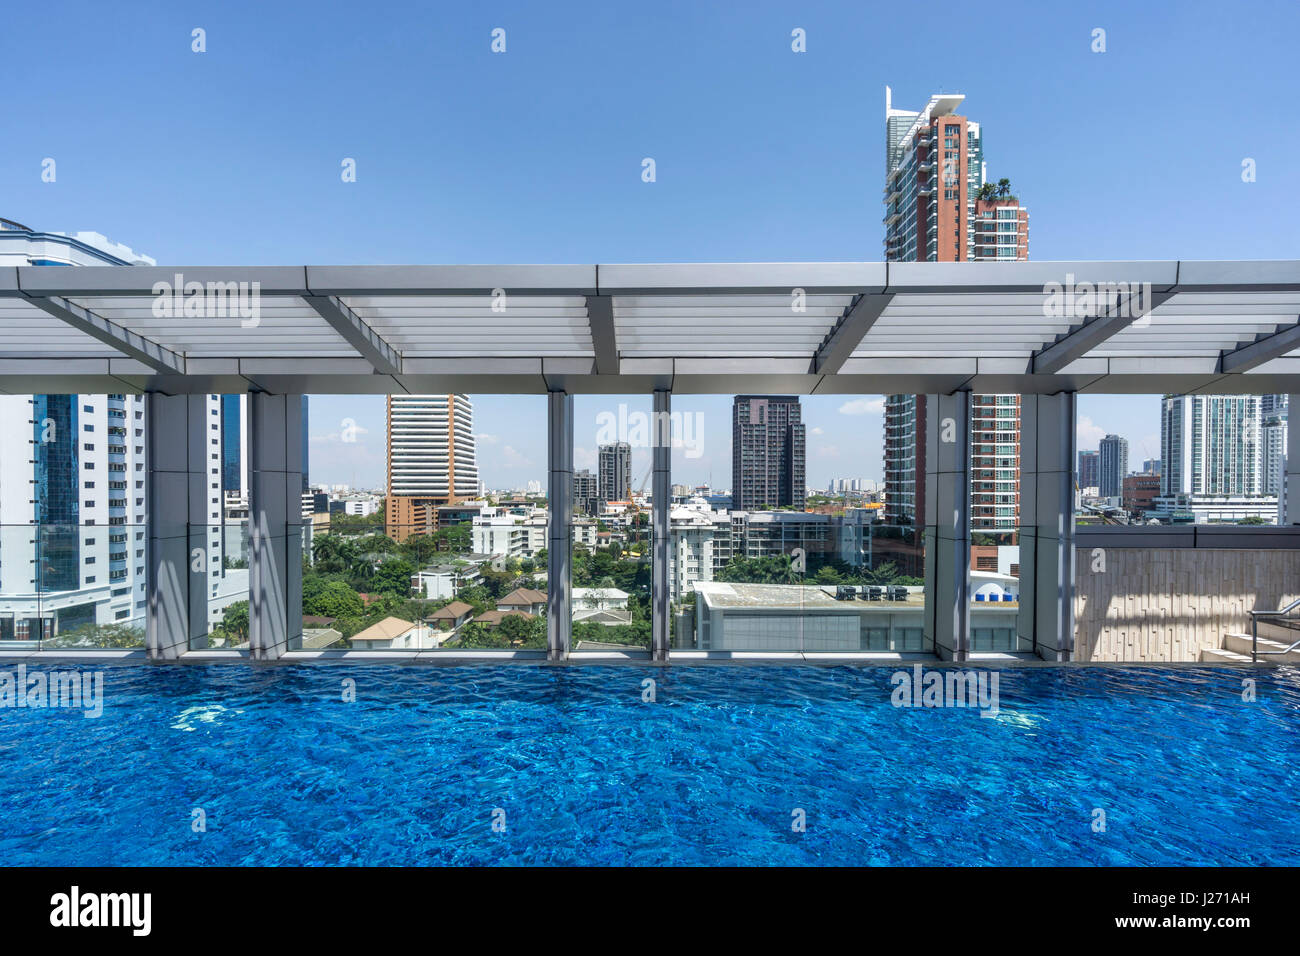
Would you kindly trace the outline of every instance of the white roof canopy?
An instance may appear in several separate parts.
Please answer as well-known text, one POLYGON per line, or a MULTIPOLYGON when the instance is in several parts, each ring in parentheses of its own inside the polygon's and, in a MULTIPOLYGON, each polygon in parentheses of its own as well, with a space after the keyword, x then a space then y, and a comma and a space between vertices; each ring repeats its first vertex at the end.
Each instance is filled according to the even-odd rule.
POLYGON ((1022 392, 1300 392, 1300 261, 869 263, 760 263, 714 264, 0 268, 0 393, 117 392, 433 393, 639 392, 665 386, 681 393, 767 393, 1022 392))

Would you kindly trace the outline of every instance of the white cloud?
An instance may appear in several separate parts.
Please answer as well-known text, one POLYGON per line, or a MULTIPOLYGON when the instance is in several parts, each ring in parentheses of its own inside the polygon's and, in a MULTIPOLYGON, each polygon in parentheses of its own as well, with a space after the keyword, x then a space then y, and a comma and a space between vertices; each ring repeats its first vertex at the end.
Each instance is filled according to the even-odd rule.
POLYGON ((1098 448, 1100 441, 1109 432, 1094 424, 1089 416, 1079 416, 1076 430, 1078 447, 1082 450, 1094 450, 1098 448))
POLYGON ((815 450, 816 456, 820 458, 840 458, 840 448, 836 445, 820 445, 815 450))
POLYGON ((818 426, 811 429, 811 434, 815 436, 819 436, 824 434, 824 430, 818 426))
POLYGON ((513 446, 507 445, 503 447, 501 458, 508 466, 515 467, 528 467, 533 465, 533 461, 518 451, 513 446))
POLYGON ((842 405, 838 410, 840 414, 853 415, 883 414, 885 402, 883 396, 869 399, 865 398, 852 400, 842 405))
POLYGON ((479 433, 474 436, 477 444, 494 445, 500 442, 499 436, 487 433, 479 433))
MULTIPOLYGON (((309 442, 322 444, 329 443, 339 443, 342 439, 342 431, 337 431, 326 434, 309 436, 309 442)), ((369 429, 359 425, 353 424, 348 426, 350 437, 349 444, 355 443, 359 439, 369 434, 369 429)))
POLYGON ((574 458, 573 462, 576 469, 594 469, 598 463, 598 454, 595 449, 591 449, 579 447, 574 447, 574 458))

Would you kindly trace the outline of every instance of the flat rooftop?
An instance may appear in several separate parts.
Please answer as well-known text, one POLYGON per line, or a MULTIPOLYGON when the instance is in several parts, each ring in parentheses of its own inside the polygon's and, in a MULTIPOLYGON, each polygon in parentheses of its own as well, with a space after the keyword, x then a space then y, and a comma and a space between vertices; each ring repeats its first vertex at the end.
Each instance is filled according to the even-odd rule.
POLYGON ((696 593, 705 598, 710 606, 718 608, 786 608, 794 610, 824 609, 845 611, 865 609, 900 609, 924 607, 924 595, 919 589, 909 593, 907 601, 869 601, 856 597, 852 601, 835 599, 836 586, 783 585, 717 582, 697 582, 694 586, 696 593))

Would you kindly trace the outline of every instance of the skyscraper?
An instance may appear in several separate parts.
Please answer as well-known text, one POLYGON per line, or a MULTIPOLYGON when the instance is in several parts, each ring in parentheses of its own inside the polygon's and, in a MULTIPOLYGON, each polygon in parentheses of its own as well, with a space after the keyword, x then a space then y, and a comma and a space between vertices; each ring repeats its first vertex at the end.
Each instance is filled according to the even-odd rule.
POLYGON ((597 477, 590 470, 575 471, 573 481, 573 504, 574 508, 586 514, 594 515, 598 512, 599 498, 597 477))
POLYGON ((1104 497, 1121 497, 1123 493, 1123 479, 1128 475, 1128 440, 1116 435, 1108 434, 1099 442, 1098 480, 1099 496, 1104 497))
POLYGON ((1078 469, 1077 480, 1080 489, 1099 487, 1099 477, 1100 455, 1098 450, 1080 450, 1078 454, 1078 469))
MULTIPOLYGON (((923 110, 916 112, 892 108, 892 91, 886 87, 885 258, 890 261, 1012 261, 1028 259, 1028 213, 1010 191, 1009 183, 987 185, 981 126, 955 112, 965 98, 960 94, 933 95, 923 110)), ((1019 524, 1019 395, 977 395, 972 397, 971 446, 971 528, 1014 533, 1019 524)), ((884 520, 915 525, 924 519, 924 473, 925 407, 920 395, 887 395, 884 465, 886 483, 884 520)))
POLYGON ((732 468, 732 506, 734 510, 753 510, 782 507, 804 508, 806 501, 806 436, 799 399, 795 396, 771 396, 737 395, 733 401, 732 468))
POLYGON ((387 401, 387 475, 386 534, 402 543, 413 533, 427 534, 438 530, 438 507, 471 499, 477 494, 479 484, 473 428, 473 407, 468 395, 391 395, 387 401))
POLYGON ((1263 494, 1281 496, 1284 491, 1286 463, 1288 452, 1287 430, 1288 424, 1288 395, 1261 395, 1261 426, 1262 472, 1263 494))
POLYGON ((1266 494, 1261 443, 1260 396, 1244 395, 1167 395, 1162 401, 1161 458, 1161 495, 1184 495, 1196 497, 1260 496, 1266 494))
POLYGON ((631 492, 631 448, 628 442, 617 442, 598 446, 598 497, 604 501, 621 501, 630 500, 631 492))

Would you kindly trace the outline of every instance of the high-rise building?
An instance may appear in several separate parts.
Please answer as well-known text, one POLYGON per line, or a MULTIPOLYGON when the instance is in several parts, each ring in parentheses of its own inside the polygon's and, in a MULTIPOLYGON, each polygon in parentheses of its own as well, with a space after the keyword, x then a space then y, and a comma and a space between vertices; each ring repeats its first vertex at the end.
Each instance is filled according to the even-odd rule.
POLYGON ((598 451, 598 497, 604 501, 625 501, 631 498, 631 448, 628 442, 616 442, 600 445, 598 451))
MULTIPOLYGON (((994 187, 987 179, 980 125, 955 112, 965 98, 960 94, 934 94, 921 112, 894 109, 890 88, 886 88, 885 258, 889 261, 1015 261, 1028 259, 1028 215, 1005 182, 994 187)), ((1019 395, 978 395, 972 397, 971 529, 1014 533, 1019 524, 1019 395)), ((923 521, 925 406, 919 395, 886 396, 885 473, 885 520, 909 525, 923 521)))
POLYGON ((589 515, 597 514, 600 502, 597 476, 589 470, 581 470, 574 473, 573 488, 573 505, 575 509, 589 515))
POLYGON ((1143 460, 1142 473, 1148 475, 1160 476, 1161 471, 1161 460, 1158 458, 1148 458, 1143 460))
POLYGON ((1098 481, 1099 495, 1104 498, 1109 497, 1123 497, 1123 480, 1128 474, 1128 444, 1127 439, 1109 433, 1099 442, 1098 481))
POLYGON ((1080 489, 1099 487, 1099 468, 1100 456, 1098 450, 1080 450, 1078 454, 1078 466, 1077 481, 1080 489))
POLYGON ((427 534, 438 530, 438 508, 473 498, 478 492, 479 481, 476 460, 472 404, 468 396, 456 394, 434 395, 391 395, 387 401, 387 497, 385 513, 386 534, 402 543, 412 534, 427 534))
POLYGON ((1261 445, 1263 458, 1262 469, 1263 494, 1280 496, 1284 493, 1286 463, 1288 452, 1287 430, 1288 424, 1288 395, 1261 395, 1261 445))
POLYGON ((801 406, 797 396, 773 396, 737 395, 733 401, 732 465, 732 507, 738 511, 783 507, 804 508, 806 501, 806 431, 801 419, 801 406))
POLYGON ((1020 459, 1020 403, 1018 395, 973 395, 971 418, 971 527, 978 530, 1017 533, 1019 523, 1020 459))
POLYGON ((1240 395, 1167 395, 1162 401, 1162 455, 1161 494, 1206 497, 1260 496, 1266 494, 1261 443, 1260 396, 1240 395))

